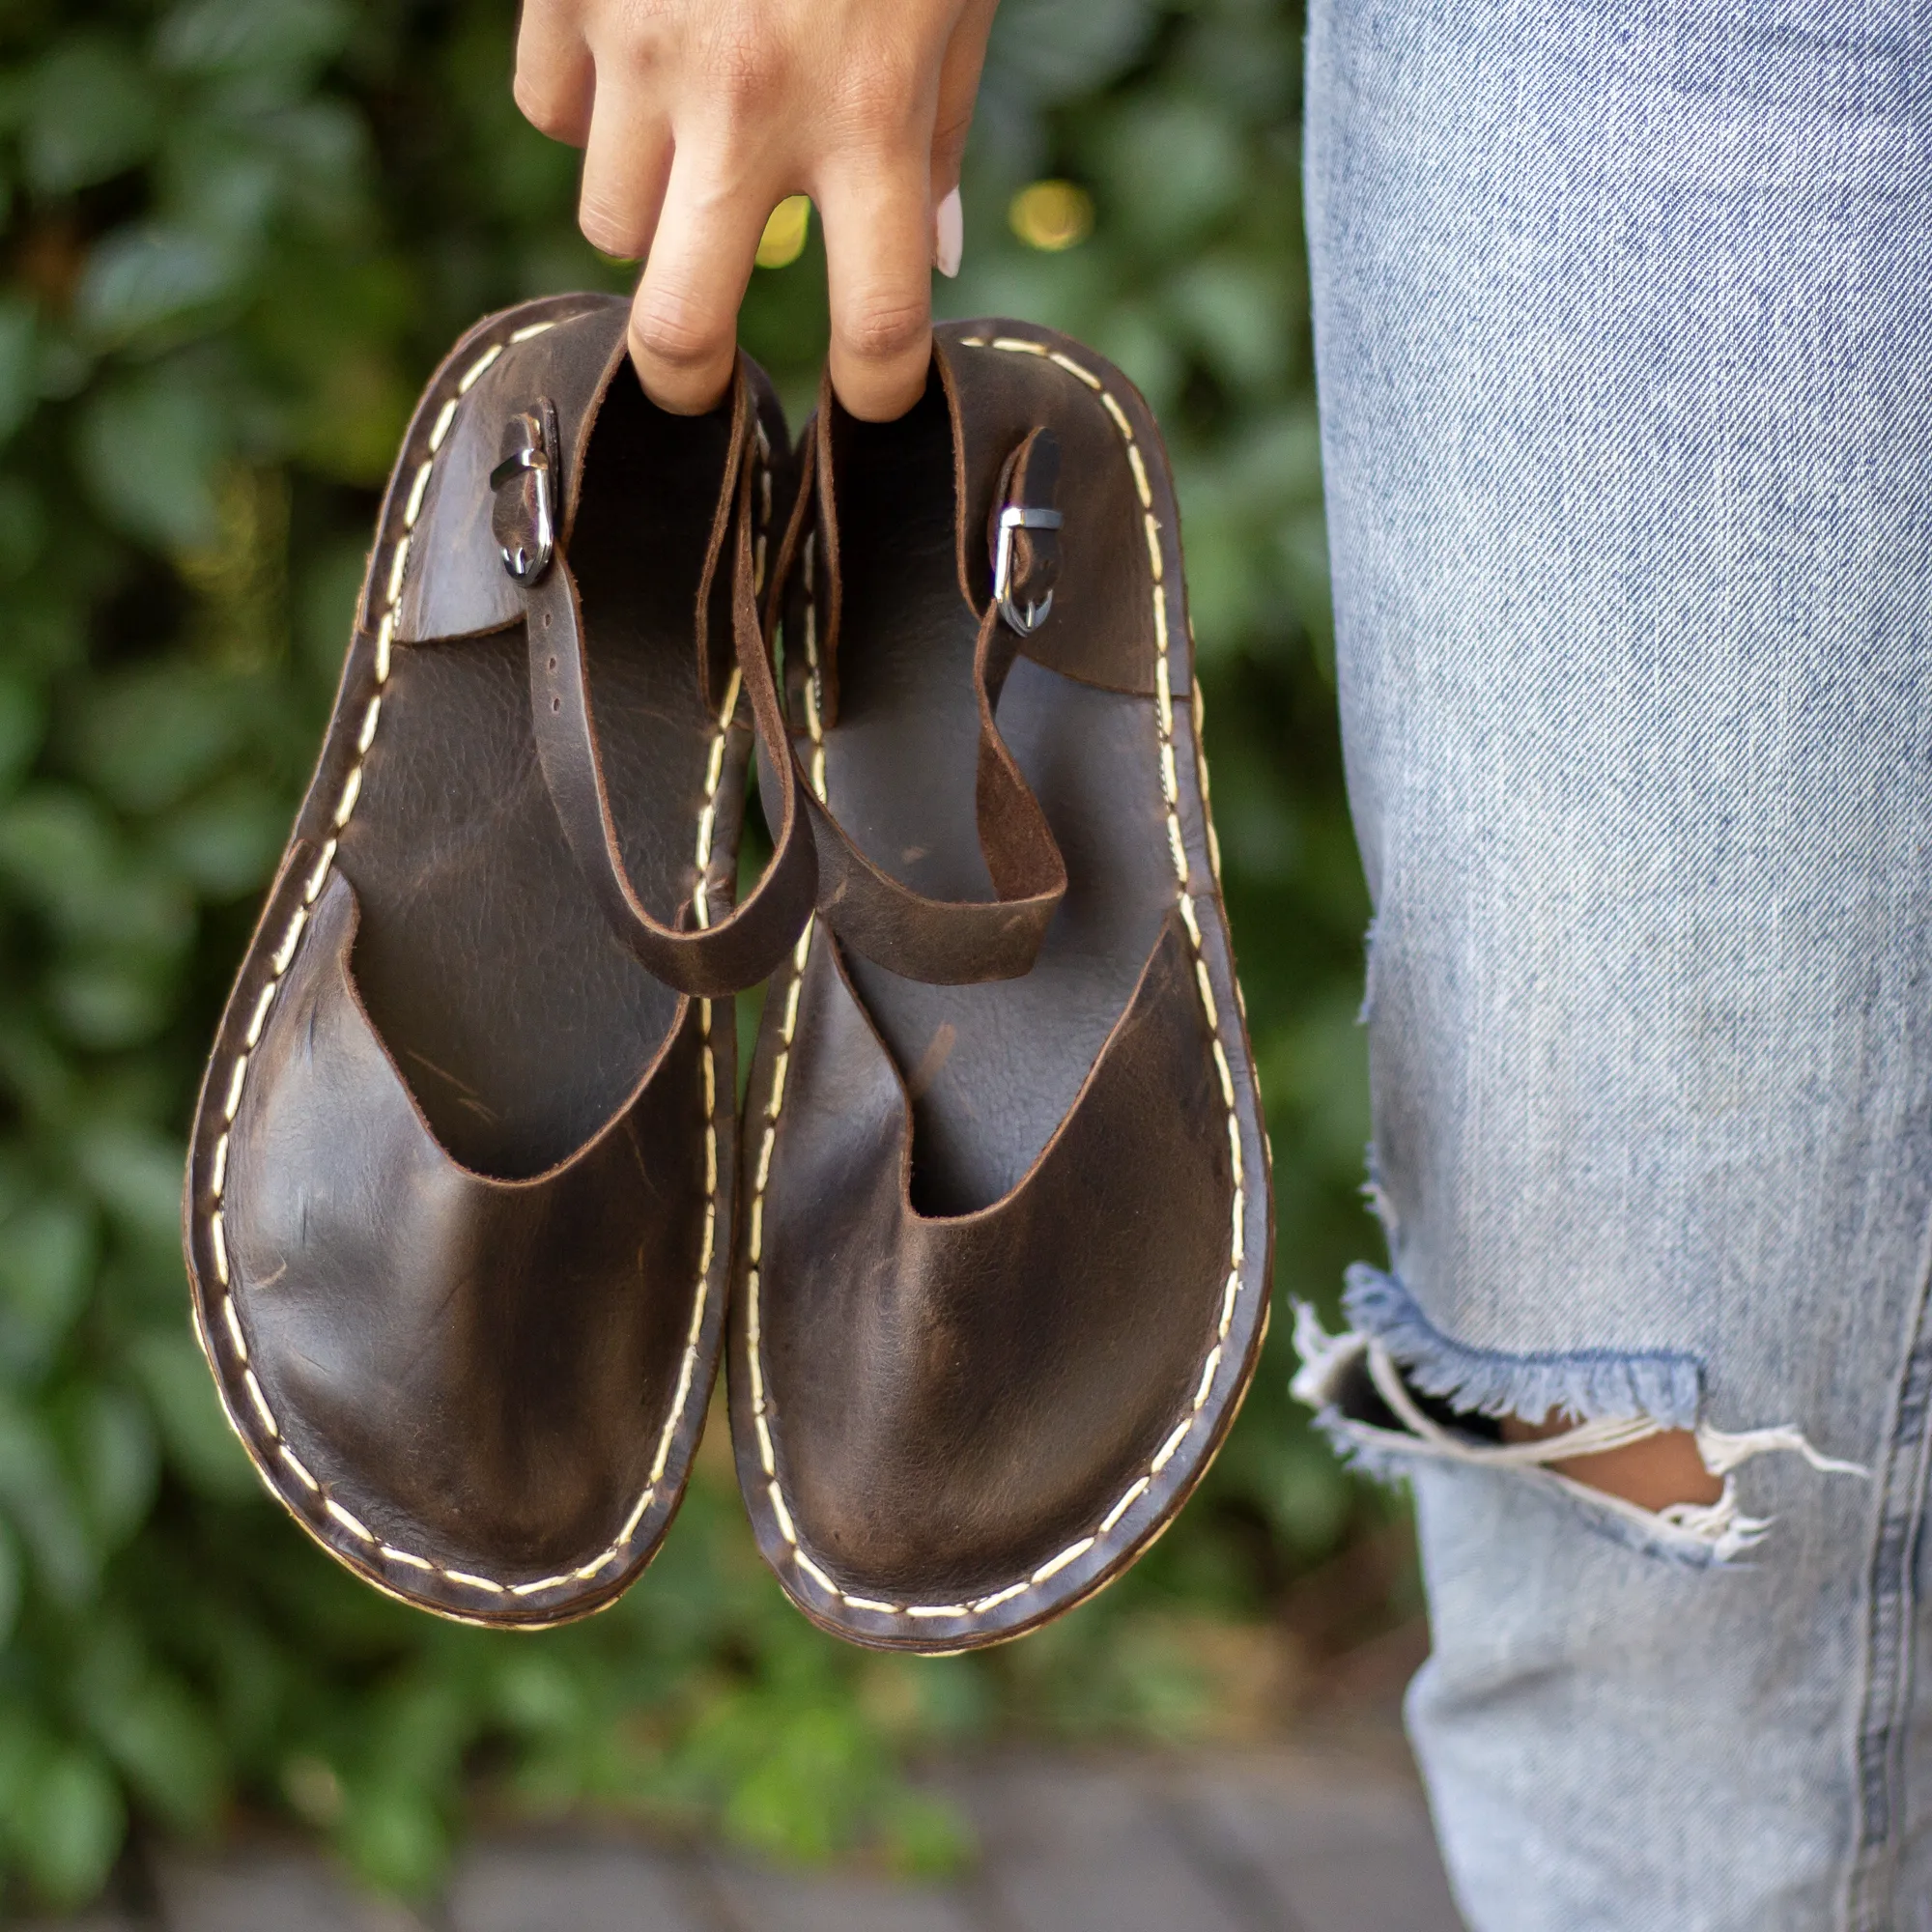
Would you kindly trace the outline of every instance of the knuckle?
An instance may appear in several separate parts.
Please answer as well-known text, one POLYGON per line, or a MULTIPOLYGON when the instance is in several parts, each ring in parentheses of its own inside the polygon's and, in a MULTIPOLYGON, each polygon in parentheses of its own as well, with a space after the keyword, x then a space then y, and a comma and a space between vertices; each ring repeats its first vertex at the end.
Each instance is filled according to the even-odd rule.
POLYGON ((578 141, 582 136, 581 117, 569 95, 547 77, 540 78, 520 68, 513 78, 512 94, 515 104, 526 120, 541 132, 554 139, 570 142, 578 141))
POLYGON ((859 297, 841 318, 839 334, 844 347, 855 356, 870 362, 892 362, 907 357, 923 346, 930 327, 928 308, 923 302, 881 294, 859 297))
POLYGON ((784 50, 756 19, 742 17, 732 9, 732 16, 721 21, 712 34, 707 63, 709 86, 724 116, 729 123, 760 119, 774 108, 784 91, 786 68, 784 50))
POLYGON ((731 340, 731 330, 696 302, 676 292, 648 292, 639 298, 632 316, 629 337, 635 354, 656 365, 674 371, 698 372, 716 360, 731 340))
POLYGON ((921 93, 916 76, 900 62, 882 60, 865 64, 849 77, 840 93, 838 119, 854 144, 897 150, 918 144, 910 141, 921 93))
POLYGON ((634 258, 642 254, 642 240, 636 221, 627 211, 616 206, 595 189, 586 189, 580 201, 578 219, 580 230, 591 245, 607 255, 621 258, 634 258))
POLYGON ((668 17, 670 10, 656 0, 630 0, 607 16, 592 44, 601 76, 631 84, 651 79, 675 61, 679 43, 673 20, 668 17))

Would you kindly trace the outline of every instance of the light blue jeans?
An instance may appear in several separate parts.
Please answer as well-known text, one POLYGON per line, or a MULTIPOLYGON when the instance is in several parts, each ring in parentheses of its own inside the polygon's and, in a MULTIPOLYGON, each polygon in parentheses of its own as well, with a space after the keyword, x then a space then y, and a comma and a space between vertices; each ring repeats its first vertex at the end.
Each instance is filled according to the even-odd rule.
POLYGON ((1341 1336, 1303 1315, 1301 1391, 1353 1454, 1413 1480, 1435 1639, 1407 1711, 1455 1887, 1476 1932, 1898 1932, 1932 1927, 1932 1541, 1924 1534, 1932 1446, 1932 5, 1923 0, 1313 0, 1307 185, 1342 705, 1353 811, 1376 907, 1366 998, 1375 1102, 1374 1182, 1390 1265, 1354 1271, 1341 1336), (1584 1418, 1560 1453, 1690 1427, 1723 1500, 1650 1514, 1554 1473, 1550 1446, 1506 1447, 1488 1416, 1584 1418))

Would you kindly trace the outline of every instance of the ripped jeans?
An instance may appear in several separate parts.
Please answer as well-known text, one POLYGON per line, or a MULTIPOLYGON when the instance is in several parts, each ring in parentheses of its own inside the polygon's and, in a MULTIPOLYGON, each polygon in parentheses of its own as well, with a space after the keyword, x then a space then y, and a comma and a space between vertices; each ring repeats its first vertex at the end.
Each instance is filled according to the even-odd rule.
POLYGON ((1350 1454, 1413 1483, 1434 1634, 1406 1711, 1459 1901, 1475 1932, 1907 1932, 1932 1927, 1932 16, 1923 0, 1313 0, 1308 69, 1308 208, 1342 711, 1351 802, 1375 907, 1366 1001, 1374 1099, 1373 1183, 1389 1266, 1352 1271, 1341 1336, 1302 1315, 1299 1388, 1350 1454), (1690 1432, 1713 1495, 1645 1509, 1551 1466, 1666 1430, 1690 1432), (1554 1439, 1518 1440, 1501 1418, 1554 1427, 1554 1439))

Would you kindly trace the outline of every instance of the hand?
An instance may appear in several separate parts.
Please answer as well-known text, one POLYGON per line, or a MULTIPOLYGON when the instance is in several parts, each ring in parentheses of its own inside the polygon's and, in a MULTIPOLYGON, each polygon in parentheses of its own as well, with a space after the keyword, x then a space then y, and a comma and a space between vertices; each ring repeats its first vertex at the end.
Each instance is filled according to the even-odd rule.
POLYGON ((631 353, 646 393, 663 408, 692 414, 713 407, 728 385, 735 356, 736 318, 769 212, 789 193, 810 193, 822 222, 830 280, 832 383, 852 414, 879 421, 899 415, 923 392, 930 354, 930 268, 957 269, 959 169, 996 0, 526 0, 518 40, 515 99, 542 131, 585 149, 579 225, 601 251, 645 261, 629 326, 631 353))

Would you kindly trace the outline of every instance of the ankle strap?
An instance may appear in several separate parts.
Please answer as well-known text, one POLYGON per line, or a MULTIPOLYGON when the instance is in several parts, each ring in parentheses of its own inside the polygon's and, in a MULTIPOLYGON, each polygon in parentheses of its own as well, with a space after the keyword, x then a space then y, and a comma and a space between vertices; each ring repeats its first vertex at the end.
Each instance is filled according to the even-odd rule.
MULTIPOLYGON (((974 686, 980 718, 975 810, 980 842, 997 896, 991 901, 940 900, 923 895, 887 873, 862 851, 810 783, 802 787, 818 849, 818 914, 850 950, 896 974, 932 983, 970 983, 1021 977, 1031 969, 1067 885, 1064 859, 1041 809, 997 727, 996 708, 1020 639, 1002 617, 1001 600, 989 599, 975 644, 974 686)), ((835 517, 829 441, 824 432, 832 398, 826 389, 801 450, 803 480, 773 575, 767 623, 773 621, 810 517, 830 526, 835 517)), ((1036 489, 1054 487, 1053 464, 1009 464, 1023 496, 1030 466, 1036 489)), ((1050 501, 1021 505, 1038 519, 1029 529, 1057 527, 1050 501)), ((797 785, 805 769, 794 738, 789 762, 797 785)), ((828 570, 837 570, 836 543, 826 544, 828 570)))
MULTIPOLYGON (((714 557, 730 543, 732 637, 742 692, 749 696, 761 765, 786 774, 772 861, 755 890, 724 918, 711 922, 702 899, 681 905, 671 925, 653 918, 630 883, 610 806, 589 692, 579 590, 561 545, 522 578, 528 642, 532 721, 540 766, 569 846, 586 884, 617 937, 653 975, 683 993, 709 998, 728 995, 766 979, 792 947, 810 915, 817 884, 816 851, 806 813, 809 791, 794 764, 754 601, 753 580, 753 428, 749 385, 741 363, 734 387, 730 456, 712 541, 714 557)), ((516 456, 497 471, 525 497, 533 538, 542 520, 538 496, 550 485, 541 461, 516 456)), ((720 723, 728 729, 739 683, 735 679, 729 707, 720 723)), ((523 554, 535 566, 538 548, 533 542, 523 554)), ((540 410, 519 420, 542 423, 540 410)))

